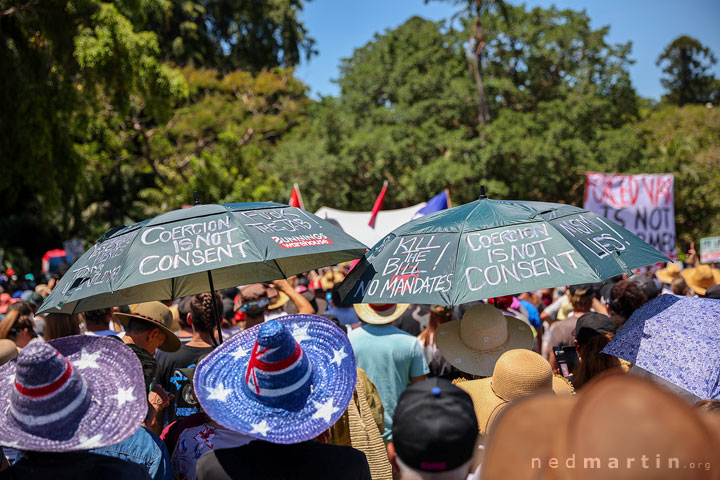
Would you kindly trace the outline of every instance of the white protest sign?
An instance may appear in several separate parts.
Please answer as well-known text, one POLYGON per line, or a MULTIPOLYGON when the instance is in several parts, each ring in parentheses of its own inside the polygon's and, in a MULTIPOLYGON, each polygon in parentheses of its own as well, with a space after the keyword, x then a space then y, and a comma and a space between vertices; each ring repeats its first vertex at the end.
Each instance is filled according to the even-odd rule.
POLYGON ((676 258, 673 184, 674 180, 673 174, 650 174, 624 175, 600 173, 587 173, 584 200, 584 208, 599 215, 603 216, 617 223, 633 233, 672 259, 676 258))
POLYGON ((715 237, 705 237, 700 240, 700 255, 701 263, 716 263, 720 262, 720 235, 715 237))

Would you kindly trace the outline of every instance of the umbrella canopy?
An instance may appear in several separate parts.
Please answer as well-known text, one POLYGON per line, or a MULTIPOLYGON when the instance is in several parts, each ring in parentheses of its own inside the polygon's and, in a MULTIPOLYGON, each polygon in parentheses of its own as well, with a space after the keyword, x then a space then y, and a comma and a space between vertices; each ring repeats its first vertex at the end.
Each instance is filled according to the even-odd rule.
POLYGON ((287 277, 291 275, 361 257, 367 248, 334 225, 300 209, 281 204, 267 202, 200 205, 169 212, 131 226, 110 231, 76 261, 39 309, 39 313, 50 311, 71 313, 154 300, 173 299, 211 290, 208 272, 212 272, 211 279, 217 289, 287 277))
POLYGON ((455 305, 488 298, 559 286, 602 281, 635 268, 669 260, 665 256, 627 230, 600 216, 574 206, 548 203, 492 200, 483 199, 416 219, 396 229, 375 245, 348 275, 339 291, 344 303, 414 303, 455 305))
POLYGON ((652 300, 634 312, 617 334, 603 350, 603 353, 621 358, 690 392, 703 399, 720 399, 720 301, 711 299, 680 297, 665 294, 652 300))

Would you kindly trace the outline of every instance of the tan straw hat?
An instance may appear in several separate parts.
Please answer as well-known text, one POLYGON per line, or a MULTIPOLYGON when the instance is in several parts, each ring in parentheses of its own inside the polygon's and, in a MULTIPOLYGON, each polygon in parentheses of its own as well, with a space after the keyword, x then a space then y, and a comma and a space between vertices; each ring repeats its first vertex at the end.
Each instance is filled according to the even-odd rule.
POLYGON ((397 319, 406 311, 410 304, 354 304, 353 307, 356 313, 361 320, 367 323, 380 325, 390 323, 397 319))
POLYGON ((667 284, 671 284, 673 280, 680 276, 680 270, 678 265, 673 262, 669 262, 666 268, 660 269, 656 272, 656 276, 662 283, 667 284))
POLYGON ((280 308, 284 306, 290 299, 288 295, 282 291, 278 291, 277 295, 274 299, 268 306, 268 310, 275 310, 280 308))
POLYGON ((720 283, 720 270, 713 268, 706 264, 702 264, 695 268, 687 268, 680 272, 686 283, 694 292, 700 295, 705 295, 707 288, 720 283))
POLYGON ((120 313, 114 313, 113 318, 120 322, 126 329, 130 319, 138 319, 149 323, 158 328, 167 335, 164 343, 157 348, 167 352, 172 352, 177 351, 182 344, 176 334, 172 331, 173 321, 173 316, 171 310, 158 300, 139 304, 132 310, 130 314, 120 313))
POLYGON ((18 355, 17 345, 11 340, 7 339, 0 339, 0 365, 4 365, 13 359, 18 355))
POLYGON ((340 272, 336 271, 327 271, 323 276, 320 281, 321 286, 323 290, 332 290, 336 284, 340 283, 345 279, 345 275, 340 272))
MULTIPOLYGON (((548 393, 553 392, 555 384, 550 363, 537 353, 524 349, 515 349, 503 353, 495 365, 492 377, 456 383, 456 385, 468 393, 472 397, 480 433, 484 435, 500 411, 516 399, 529 395, 543 392, 548 393)), ((558 382, 558 388, 561 393, 567 393, 568 387, 564 382, 558 382)))
POLYGON ((486 377, 492 375, 495 363, 505 351, 516 349, 532 349, 534 339, 529 324, 519 319, 505 315, 495 307, 485 304, 478 304, 468 309, 460 320, 455 320, 442 324, 437 328, 435 337, 438 348, 445 359, 458 369, 467 373, 486 377))

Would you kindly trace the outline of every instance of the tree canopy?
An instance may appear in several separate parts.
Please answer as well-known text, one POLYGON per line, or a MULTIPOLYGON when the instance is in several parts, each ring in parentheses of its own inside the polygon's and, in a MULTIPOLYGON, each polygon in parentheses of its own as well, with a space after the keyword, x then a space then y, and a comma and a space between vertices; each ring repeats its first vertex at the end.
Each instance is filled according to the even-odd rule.
POLYGON ((711 50, 692 37, 686 36, 680 36, 671 42, 660 55, 656 62, 658 66, 663 66, 663 72, 666 76, 660 82, 669 92, 662 98, 669 103, 680 105, 711 102, 717 105, 720 100, 720 81, 711 74, 710 70, 716 63, 716 59, 711 50))

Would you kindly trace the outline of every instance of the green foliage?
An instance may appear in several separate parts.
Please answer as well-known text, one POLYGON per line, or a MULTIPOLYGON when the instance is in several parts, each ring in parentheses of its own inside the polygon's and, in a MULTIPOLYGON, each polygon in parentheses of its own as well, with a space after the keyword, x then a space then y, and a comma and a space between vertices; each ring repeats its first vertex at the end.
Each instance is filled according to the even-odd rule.
POLYGON ((166 1, 151 23, 151 27, 158 35, 166 59, 181 65, 193 64, 226 72, 238 69, 258 72, 265 68, 296 66, 303 57, 308 58, 314 53, 312 40, 299 17, 303 7, 303 0, 269 0, 259 1, 237 0, 182 0, 172 2, 166 1))
POLYGON ((720 109, 689 105, 684 107, 664 106, 648 114, 639 125, 641 131, 648 144, 648 159, 640 169, 645 172, 671 172, 675 174, 675 207, 678 239, 685 242, 695 241, 704 236, 717 235, 720 224, 720 143, 720 109))
MULTIPOLYGON (((464 40, 468 34, 416 17, 355 51, 352 57, 343 61, 340 78, 341 96, 336 100, 327 98, 312 111, 311 123, 278 148, 273 160, 283 177, 299 182, 311 209, 325 204, 355 210, 370 209, 384 179, 390 180, 391 189, 385 203, 388 208, 415 204, 449 187, 455 204, 477 199, 480 184, 485 184, 492 197, 573 202, 582 200, 583 171, 620 171, 633 166, 643 157, 644 144, 629 122, 638 117, 638 103, 628 75, 630 45, 609 45, 605 39, 607 28, 593 30, 586 14, 567 10, 506 6, 503 12, 490 9, 483 17, 486 38, 485 85, 493 122, 478 129, 475 114, 476 90, 468 69, 464 40)), ((471 19, 464 19, 464 26, 472 28, 471 19)))
POLYGON ((663 72, 667 76, 660 81, 669 92, 662 98, 665 102, 682 106, 689 103, 700 103, 713 102, 716 106, 720 100, 720 80, 714 78, 710 70, 716 63, 716 59, 711 50, 692 37, 686 36, 680 36, 671 42, 659 56, 656 63, 659 66, 664 64, 663 72))

